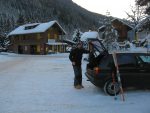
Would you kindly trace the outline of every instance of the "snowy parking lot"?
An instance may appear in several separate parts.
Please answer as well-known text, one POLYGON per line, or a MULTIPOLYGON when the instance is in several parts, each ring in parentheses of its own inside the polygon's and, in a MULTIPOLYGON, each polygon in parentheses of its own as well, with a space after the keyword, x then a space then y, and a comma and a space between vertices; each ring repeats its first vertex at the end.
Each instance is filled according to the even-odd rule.
POLYGON ((84 88, 80 90, 74 89, 73 84, 74 73, 70 62, 68 58, 68 54, 63 54, 45 55, 19 55, 11 54, 3 53, 5 54, 0 53, 0 113, 150 113, 150 90, 129 90, 125 91, 125 102, 120 101, 120 95, 116 101, 114 98, 106 95, 98 88, 91 84, 87 79, 84 74, 85 70, 86 61, 83 61, 83 82, 84 88))

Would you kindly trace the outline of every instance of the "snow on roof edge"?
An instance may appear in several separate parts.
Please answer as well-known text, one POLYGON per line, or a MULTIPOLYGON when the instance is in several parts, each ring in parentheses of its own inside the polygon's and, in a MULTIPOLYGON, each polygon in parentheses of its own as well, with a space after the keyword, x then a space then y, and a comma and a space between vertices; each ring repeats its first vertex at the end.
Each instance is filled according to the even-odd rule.
POLYGON ((132 29, 134 28, 126 22, 125 22, 122 20, 118 18, 115 18, 110 21, 113 22, 115 20, 117 20, 123 23, 132 29))
POLYGON ((64 34, 68 34, 66 32, 60 25, 56 20, 48 22, 44 23, 38 23, 25 24, 21 26, 18 27, 12 31, 6 36, 8 37, 14 35, 18 35, 29 34, 40 33, 44 32, 51 27, 56 23, 64 33, 64 34), (25 31, 25 27, 30 26, 34 26, 32 25, 37 25, 36 27, 32 29, 26 30, 25 31), (40 24, 38 25, 36 24, 40 24))

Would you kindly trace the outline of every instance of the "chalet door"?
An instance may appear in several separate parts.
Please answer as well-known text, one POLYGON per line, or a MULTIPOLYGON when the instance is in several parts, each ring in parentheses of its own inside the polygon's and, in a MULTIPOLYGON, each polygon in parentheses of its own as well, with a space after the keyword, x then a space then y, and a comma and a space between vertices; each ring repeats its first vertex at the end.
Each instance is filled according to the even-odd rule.
POLYGON ((18 48, 18 52, 19 54, 23 54, 23 46, 19 45, 18 48))
POLYGON ((31 45, 30 48, 30 53, 32 54, 36 54, 37 52, 37 46, 35 45, 31 45))

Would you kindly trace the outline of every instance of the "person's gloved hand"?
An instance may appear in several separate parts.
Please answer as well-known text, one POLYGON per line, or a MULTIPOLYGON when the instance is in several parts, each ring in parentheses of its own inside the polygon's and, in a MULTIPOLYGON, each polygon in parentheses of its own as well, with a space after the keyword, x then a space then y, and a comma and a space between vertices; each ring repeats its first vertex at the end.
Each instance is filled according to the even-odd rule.
POLYGON ((75 62, 72 62, 72 65, 75 65, 75 62))

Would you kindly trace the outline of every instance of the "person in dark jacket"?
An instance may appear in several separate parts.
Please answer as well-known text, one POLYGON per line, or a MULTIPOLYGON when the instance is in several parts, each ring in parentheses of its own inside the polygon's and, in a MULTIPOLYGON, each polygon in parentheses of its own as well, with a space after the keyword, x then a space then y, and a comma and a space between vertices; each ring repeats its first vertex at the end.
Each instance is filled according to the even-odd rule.
POLYGON ((74 79, 74 87, 78 89, 79 89, 83 88, 82 81, 82 70, 81 66, 82 56, 84 53, 89 53, 89 51, 84 49, 83 50, 82 43, 82 42, 80 42, 77 44, 77 48, 72 49, 70 53, 69 58, 72 63, 73 68, 75 76, 74 79))

